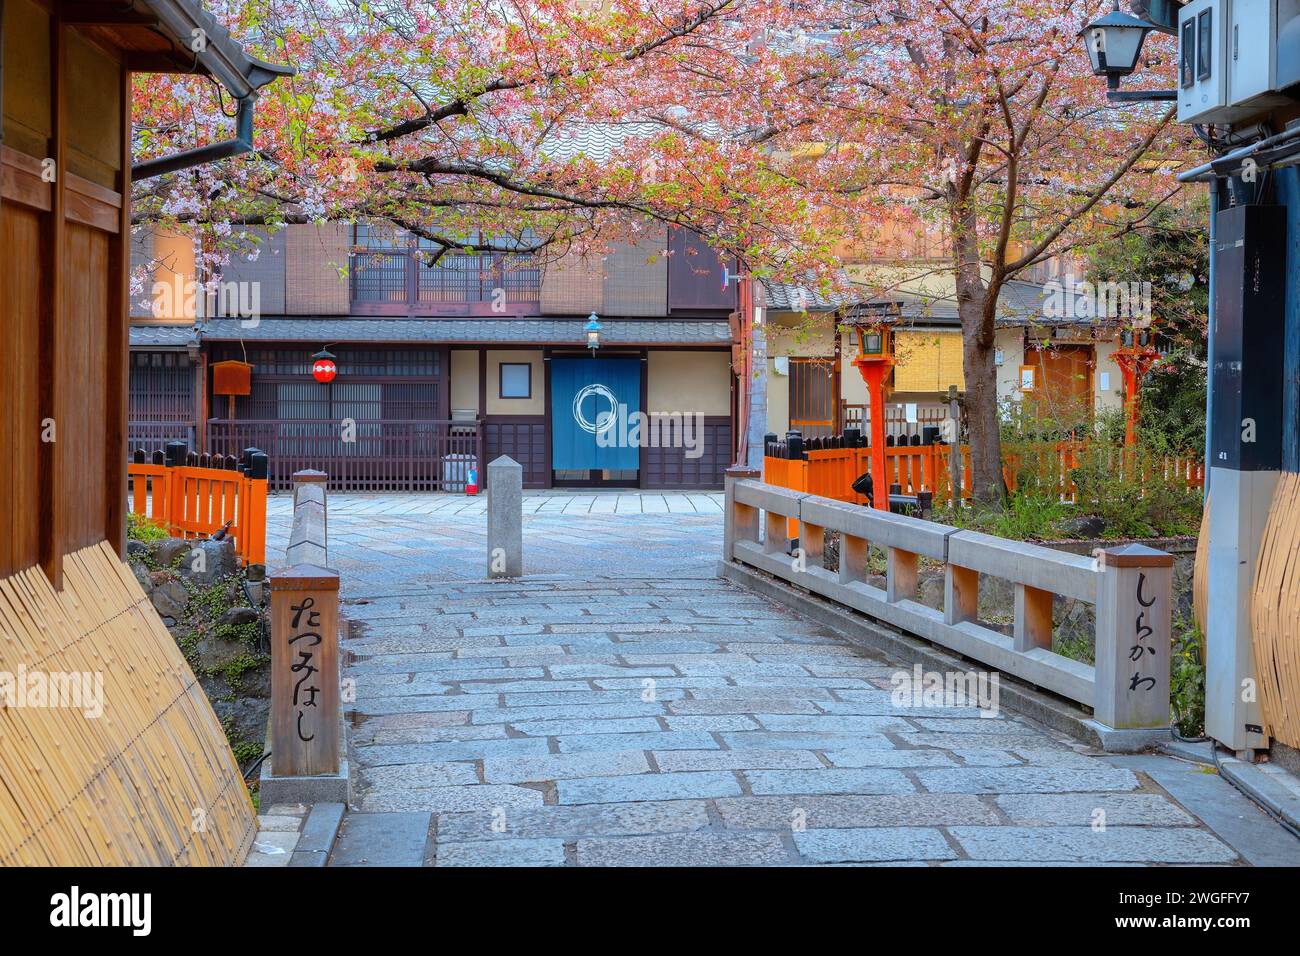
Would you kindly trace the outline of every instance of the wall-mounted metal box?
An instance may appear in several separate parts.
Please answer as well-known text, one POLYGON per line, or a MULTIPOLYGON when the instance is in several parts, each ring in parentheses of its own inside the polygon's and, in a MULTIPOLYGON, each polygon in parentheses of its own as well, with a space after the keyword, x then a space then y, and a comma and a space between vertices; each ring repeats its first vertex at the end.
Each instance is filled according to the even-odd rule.
POLYGON ((1228 102, 1226 58, 1227 50, 1225 25, 1228 19, 1228 0, 1195 0, 1183 8, 1179 15, 1178 92, 1178 121, 1182 123, 1210 123, 1229 122, 1224 117, 1228 102))
POLYGON ((1287 224, 1284 206, 1237 206, 1217 213, 1214 248, 1215 280, 1211 366, 1212 406, 1210 466, 1238 471, 1278 470, 1280 466, 1283 387, 1285 269, 1287 224))
POLYGON ((1279 92, 1300 80, 1300 0, 1193 0, 1179 11, 1178 98, 1178 120, 1183 123, 1226 124, 1242 122, 1272 108, 1295 101, 1279 92))

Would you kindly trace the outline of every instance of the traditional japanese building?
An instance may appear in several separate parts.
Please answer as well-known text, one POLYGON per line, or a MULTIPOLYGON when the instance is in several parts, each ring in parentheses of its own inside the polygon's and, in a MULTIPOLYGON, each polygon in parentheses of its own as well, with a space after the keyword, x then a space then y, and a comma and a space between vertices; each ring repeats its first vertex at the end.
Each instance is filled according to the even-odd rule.
POLYGON ((724 263, 697 236, 661 228, 600 258, 567 257, 548 263, 525 253, 448 253, 431 263, 427 245, 401 232, 359 225, 292 225, 263 237, 255 259, 236 257, 221 276, 218 292, 189 301, 182 291, 193 281, 194 258, 188 237, 137 234, 132 258, 153 271, 153 303, 137 302, 131 332, 131 447, 160 447, 167 439, 184 438, 196 448, 225 453, 253 445, 269 453, 274 480, 282 484, 299 467, 321 468, 336 488, 360 491, 430 491, 463 489, 467 470, 507 454, 523 464, 526 487, 581 486, 716 488, 733 458, 733 384, 728 316, 737 301, 734 281, 724 284, 724 263), (228 396, 213 370, 230 361, 251 365, 246 393, 228 396), (322 351, 332 354, 338 374, 328 382, 313 378, 313 356, 322 351))
MULTIPOLYGON (((964 394, 963 341, 952 275, 938 269, 891 269, 895 274, 887 292, 880 293, 881 270, 849 266, 842 277, 848 289, 828 294, 812 286, 770 282, 764 284, 767 307, 767 430, 778 435, 796 429, 809 438, 839 433, 846 427, 859 427, 869 418, 866 386, 852 363, 858 351, 848 324, 863 310, 884 310, 894 316, 892 389, 886 403, 886 433, 896 439, 917 437, 949 416, 949 388, 964 394)), ((1055 279, 1044 282, 1012 281, 1005 285, 998 306, 995 352, 998 400, 1005 410, 1062 424, 1082 423, 1095 414, 1123 406, 1123 375, 1113 356, 1121 341, 1123 322, 1100 319, 1083 308, 1078 294, 1065 295, 1063 305, 1054 300, 1055 279)))

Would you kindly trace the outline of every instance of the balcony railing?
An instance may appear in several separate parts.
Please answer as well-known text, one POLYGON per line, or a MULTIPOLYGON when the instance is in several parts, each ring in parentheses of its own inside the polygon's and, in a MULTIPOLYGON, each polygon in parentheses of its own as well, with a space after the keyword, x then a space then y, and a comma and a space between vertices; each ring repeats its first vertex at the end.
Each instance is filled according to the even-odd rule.
POLYGON ((523 315, 535 312, 540 302, 542 271, 539 262, 531 255, 501 253, 487 254, 448 253, 433 263, 428 252, 398 249, 358 250, 351 255, 350 284, 351 303, 353 314, 403 316, 523 315))

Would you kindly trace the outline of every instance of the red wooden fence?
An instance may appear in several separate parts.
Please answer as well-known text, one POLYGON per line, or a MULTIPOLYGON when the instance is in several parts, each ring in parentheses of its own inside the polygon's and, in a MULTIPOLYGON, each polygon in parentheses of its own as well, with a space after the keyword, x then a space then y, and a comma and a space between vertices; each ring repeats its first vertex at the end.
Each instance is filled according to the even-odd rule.
MULTIPOLYGON (((866 498, 853 492, 851 484, 859 475, 871 471, 870 448, 809 450, 804 461, 769 457, 764 458, 764 481, 777 486, 865 506, 866 498)), ((933 491, 935 507, 946 507, 952 503, 949 462, 950 445, 886 447, 887 480, 883 489, 877 482, 878 493, 886 493, 890 485, 898 484, 904 494, 933 491)), ((1040 490, 1071 503, 1077 502, 1078 491, 1071 479, 1071 471, 1079 467, 1085 452, 1096 451, 1086 442, 1058 442, 1029 450, 1040 490)), ((1201 487, 1204 482, 1204 466, 1200 460, 1172 457, 1138 460, 1129 452, 1119 448, 1107 450, 1104 464, 1111 473, 1122 476, 1140 469, 1143 482, 1155 479, 1184 482, 1188 487, 1201 487)), ((1014 491, 1025 468, 1025 453, 1006 454, 1003 473, 1009 490, 1014 491)), ((961 500, 968 501, 972 494, 969 446, 960 446, 963 457, 961 500)))
POLYGON ((240 470, 131 462, 128 466, 129 508, 134 513, 146 516, 165 527, 172 536, 189 539, 209 537, 233 521, 227 533, 235 542, 236 552, 245 564, 265 564, 267 480, 246 477, 240 470))

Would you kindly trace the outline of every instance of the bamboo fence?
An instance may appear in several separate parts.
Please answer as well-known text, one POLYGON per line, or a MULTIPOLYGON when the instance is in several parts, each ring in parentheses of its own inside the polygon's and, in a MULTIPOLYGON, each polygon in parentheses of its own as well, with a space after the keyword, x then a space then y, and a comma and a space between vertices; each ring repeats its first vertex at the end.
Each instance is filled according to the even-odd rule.
POLYGON ((96 718, 71 707, 11 706, 13 699, 0 698, 0 865, 241 865, 256 833, 254 810, 225 736, 196 678, 129 569, 104 542, 65 556, 63 591, 55 592, 39 568, 30 568, 0 580, 0 673, 102 674, 102 714, 96 718))

